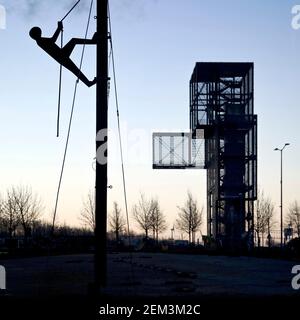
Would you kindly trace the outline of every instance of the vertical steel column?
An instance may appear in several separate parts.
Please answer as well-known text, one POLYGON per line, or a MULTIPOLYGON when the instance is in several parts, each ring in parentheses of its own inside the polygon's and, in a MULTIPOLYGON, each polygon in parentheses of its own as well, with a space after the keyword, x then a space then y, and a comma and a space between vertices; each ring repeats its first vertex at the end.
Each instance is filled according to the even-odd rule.
POLYGON ((283 177, 283 149, 281 149, 281 157, 280 178, 280 213, 280 232, 281 234, 280 241, 281 249, 283 246, 283 185, 282 181, 283 177))
MULTIPOLYGON (((98 138, 96 141, 96 152, 100 147, 102 151, 107 146, 108 110, 108 99, 107 95, 108 89, 108 0, 97 0, 97 31, 98 35, 97 52, 97 77, 96 100, 96 134, 98 138)), ((96 167, 96 183, 95 206, 95 220, 96 224, 95 233, 95 280, 96 290, 106 285, 107 269, 107 255, 106 250, 107 234, 107 161, 100 161, 97 156, 96 167)), ((105 155, 107 160, 107 149, 105 155)))

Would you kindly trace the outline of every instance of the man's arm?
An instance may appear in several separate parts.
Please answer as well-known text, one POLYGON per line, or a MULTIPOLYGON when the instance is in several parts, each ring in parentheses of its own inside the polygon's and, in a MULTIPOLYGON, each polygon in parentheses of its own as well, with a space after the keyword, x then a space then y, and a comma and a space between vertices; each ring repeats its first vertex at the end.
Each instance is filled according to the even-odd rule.
POLYGON ((55 32, 52 37, 52 39, 55 43, 56 42, 59 36, 61 31, 63 31, 63 23, 60 21, 59 20, 57 30, 55 32))

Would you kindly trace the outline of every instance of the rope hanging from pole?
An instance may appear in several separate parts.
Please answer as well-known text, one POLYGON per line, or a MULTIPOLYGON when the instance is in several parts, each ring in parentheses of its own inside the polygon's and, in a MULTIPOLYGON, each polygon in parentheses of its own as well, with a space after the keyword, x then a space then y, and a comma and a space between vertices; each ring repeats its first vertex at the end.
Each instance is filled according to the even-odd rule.
MULTIPOLYGON (((73 99, 69 121, 68 130, 65 146, 62 164, 61 169, 58 186, 56 196, 55 205, 52 224, 52 234, 54 234, 55 222, 57 213, 58 203, 60 192, 63 175, 64 171, 67 152, 68 148, 72 122, 73 118, 73 114, 76 100, 78 83, 79 83, 79 78, 77 78, 75 84, 73 99)), ((90 23, 92 10, 93 6, 94 0, 91 0, 89 11, 89 13, 87 23, 85 34, 85 40, 87 39, 90 23)), ((82 50, 81 58, 80 61, 79 72, 81 72, 84 57, 85 51, 85 45, 84 43, 82 50)))
MULTIPOLYGON (((57 137, 59 137, 60 127, 60 118, 61 100, 62 82, 62 65, 60 65, 59 78, 59 86, 58 101, 57 120, 57 137)), ((73 6, 65 15, 61 20, 62 23, 76 7, 79 3, 82 0, 78 0, 73 6)), ((61 42, 60 44, 62 49, 63 47, 63 31, 62 29, 61 36, 61 42)))
POLYGON ((112 37, 111 22, 110 12, 110 8, 108 6, 109 24, 110 37, 111 51, 112 63, 113 73, 114 83, 115 99, 117 116, 118 132, 119 142, 121 161, 122 170, 123 186, 124 197, 125 207, 127 222, 127 226, 128 232, 129 242, 131 242, 130 233, 129 214, 128 209, 127 192, 126 187, 125 170, 124 165, 123 150, 121 134, 119 109, 118 94, 117 88, 116 77, 115 64, 112 37))
MULTIPOLYGON (((108 3, 109 30, 110 48, 110 54, 112 62, 112 66, 114 83, 114 90, 116 110, 117 117, 118 133, 119 143, 121 162, 122 175, 123 185, 123 189, 125 209, 126 215, 127 229, 129 244, 130 248, 132 244, 130 231, 129 212, 128 207, 127 190, 125 170, 123 152, 123 148, 121 132, 120 120, 119 103, 117 85, 116 72, 114 54, 112 36, 111 18, 109 2, 108 3)), ((133 256, 131 251, 130 253, 131 279, 131 283, 133 284, 135 277, 133 265, 133 256)), ((131 287, 133 290, 133 286, 131 287)))

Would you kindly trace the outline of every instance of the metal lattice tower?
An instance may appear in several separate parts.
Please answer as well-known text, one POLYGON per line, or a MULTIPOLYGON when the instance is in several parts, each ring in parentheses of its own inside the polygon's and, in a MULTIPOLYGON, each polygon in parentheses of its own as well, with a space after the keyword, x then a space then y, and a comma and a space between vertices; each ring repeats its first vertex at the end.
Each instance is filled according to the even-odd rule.
POLYGON ((257 117, 254 113, 253 104, 253 63, 196 63, 190 81, 190 133, 153 133, 153 168, 207 168, 207 234, 212 238, 222 247, 230 249, 239 249, 246 243, 251 246, 253 242, 253 228, 254 202, 257 196, 257 117))

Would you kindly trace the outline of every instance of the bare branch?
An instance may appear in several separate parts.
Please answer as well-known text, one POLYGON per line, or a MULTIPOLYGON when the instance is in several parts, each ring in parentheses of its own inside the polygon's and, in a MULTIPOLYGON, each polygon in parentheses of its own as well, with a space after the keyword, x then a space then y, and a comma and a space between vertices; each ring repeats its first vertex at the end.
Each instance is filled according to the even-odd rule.
POLYGON ((110 216, 109 219, 109 224, 112 232, 115 234, 115 238, 117 242, 119 241, 119 237, 120 235, 124 230, 126 225, 125 220, 121 213, 121 209, 119 209, 117 202, 114 202, 114 207, 113 212, 110 216))
POLYGON ((177 228, 183 232, 187 233, 189 237, 189 242, 195 242, 195 235, 197 231, 199 231, 203 221, 202 216, 203 218, 203 209, 202 207, 200 211, 198 208, 196 200, 194 200, 192 195, 189 191, 187 195, 187 200, 184 206, 185 207, 178 207, 179 211, 178 215, 178 219, 176 221, 177 228))
POLYGON ((83 226, 93 231, 95 231, 95 197, 94 192, 90 191, 87 196, 86 200, 83 203, 83 207, 80 214, 79 220, 82 222, 83 226))
POLYGON ((167 225, 165 217, 163 213, 160 208, 159 203, 157 199, 152 199, 150 203, 150 222, 153 233, 153 238, 155 238, 157 242, 158 240, 159 233, 163 232, 167 229, 167 225))
POLYGON ((261 190, 258 194, 258 198, 256 204, 256 210, 255 208, 256 214, 254 224, 254 230, 256 233, 259 247, 261 244, 261 238, 263 238, 267 234, 268 242, 269 247, 271 244, 271 232, 275 224, 274 219, 274 205, 269 197, 266 198, 263 191, 261 190))
POLYGON ((41 201, 36 194, 33 193, 30 187, 26 186, 12 186, 7 192, 6 198, 3 204, 3 218, 6 224, 6 227, 10 236, 13 236, 18 226, 20 225, 22 226, 25 238, 31 236, 32 229, 35 223, 40 217, 42 213, 42 208, 41 201))
POLYGON ((297 201, 294 201, 294 202, 290 204, 288 213, 287 218, 287 224, 291 226, 295 231, 298 237, 300 237, 300 207, 297 201))
POLYGON ((132 210, 133 212, 133 216, 137 223, 140 228, 145 232, 145 236, 148 237, 148 234, 152 224, 151 219, 151 201, 148 201, 142 193, 138 204, 134 206, 132 210))

